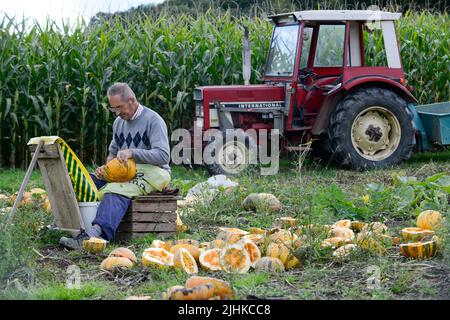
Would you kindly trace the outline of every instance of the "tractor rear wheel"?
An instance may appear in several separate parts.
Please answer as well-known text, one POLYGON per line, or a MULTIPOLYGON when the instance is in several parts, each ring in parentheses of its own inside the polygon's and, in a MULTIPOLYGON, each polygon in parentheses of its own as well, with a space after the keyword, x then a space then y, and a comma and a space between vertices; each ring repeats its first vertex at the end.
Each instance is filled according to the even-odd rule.
POLYGON ((406 101, 390 90, 379 88, 364 88, 350 94, 341 101, 331 115, 329 127, 327 134, 333 153, 334 162, 348 168, 360 170, 375 168, 381 168, 395 165, 409 158, 415 145, 415 127, 412 114, 408 108, 406 101))
POLYGON ((205 165, 209 173, 212 175, 224 174, 225 175, 236 175, 247 169, 251 165, 257 165, 257 145, 254 139, 250 136, 242 132, 238 132, 231 136, 224 136, 222 142, 216 139, 208 143, 205 148, 205 165))

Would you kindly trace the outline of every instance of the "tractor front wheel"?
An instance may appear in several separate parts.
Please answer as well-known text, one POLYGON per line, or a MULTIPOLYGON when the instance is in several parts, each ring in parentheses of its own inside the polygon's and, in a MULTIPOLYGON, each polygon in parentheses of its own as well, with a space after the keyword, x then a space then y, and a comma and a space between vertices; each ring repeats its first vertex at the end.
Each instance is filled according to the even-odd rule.
POLYGON ((204 151, 205 161, 205 165, 208 171, 212 175, 224 174, 227 175, 237 175, 252 165, 257 165, 257 145, 254 139, 244 133, 235 133, 231 136, 224 136, 223 140, 216 139, 208 143, 204 151))
POLYGON ((378 88, 364 88, 349 95, 340 102, 331 116, 328 132, 328 137, 333 153, 333 158, 336 163, 352 169, 362 170, 373 168, 380 168, 395 165, 409 158, 415 145, 415 127, 412 114, 409 110, 405 101, 391 90, 378 88))

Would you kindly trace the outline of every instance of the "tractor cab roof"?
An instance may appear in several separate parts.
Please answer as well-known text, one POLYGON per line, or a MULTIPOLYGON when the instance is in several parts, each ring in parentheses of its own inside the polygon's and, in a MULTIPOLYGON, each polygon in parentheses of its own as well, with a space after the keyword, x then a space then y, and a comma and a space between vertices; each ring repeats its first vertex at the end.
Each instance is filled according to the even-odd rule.
POLYGON ((318 21, 387 21, 397 20, 401 17, 401 13, 394 13, 381 11, 363 10, 311 10, 307 11, 299 11, 270 16, 268 18, 275 23, 283 23, 299 21, 307 21, 311 22, 318 21))

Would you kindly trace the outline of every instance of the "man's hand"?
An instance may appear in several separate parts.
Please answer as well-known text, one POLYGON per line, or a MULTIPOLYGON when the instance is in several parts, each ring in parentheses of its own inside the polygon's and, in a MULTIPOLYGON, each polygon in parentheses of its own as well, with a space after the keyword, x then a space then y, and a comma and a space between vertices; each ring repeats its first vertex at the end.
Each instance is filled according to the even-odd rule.
POLYGON ((97 168, 96 167, 95 173, 95 177, 96 175, 97 179, 104 180, 104 173, 105 165, 102 166, 97 168))
POLYGON ((132 151, 128 149, 123 149, 125 150, 120 150, 117 154, 117 158, 118 160, 127 162, 129 158, 132 158, 133 156, 133 155, 132 151))

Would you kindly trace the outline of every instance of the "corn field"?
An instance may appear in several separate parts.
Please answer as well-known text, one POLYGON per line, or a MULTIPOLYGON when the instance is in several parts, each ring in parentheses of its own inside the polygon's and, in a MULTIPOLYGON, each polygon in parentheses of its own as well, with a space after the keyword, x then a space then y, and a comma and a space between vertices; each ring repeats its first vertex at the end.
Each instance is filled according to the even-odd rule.
MULTIPOLYGON (((208 12, 196 17, 185 15, 171 16, 163 14, 157 17, 145 16, 131 19, 117 18, 113 21, 104 21, 91 25, 80 23, 74 28, 64 26, 60 28, 52 21, 26 29, 25 23, 6 18, 0 23, 0 166, 13 167, 25 167, 30 157, 26 144, 31 137, 43 135, 57 135, 65 139, 87 165, 104 162, 111 137, 111 126, 114 116, 107 110, 106 87, 117 81, 128 82, 137 94, 139 102, 161 114, 167 123, 170 131, 180 126, 189 127, 193 119, 194 107, 192 100, 193 88, 197 85, 242 84, 242 37, 244 25, 249 29, 252 54, 252 74, 251 83, 257 83, 262 77, 272 26, 265 18, 244 17, 236 18, 226 13, 219 15, 208 12)), ((409 84, 415 87, 414 93, 421 103, 428 103, 449 100, 450 40, 450 21, 447 13, 434 14, 424 12, 407 14, 397 23, 403 62, 409 84)), ((376 39, 368 46, 372 48, 382 46, 381 42, 376 39)))

